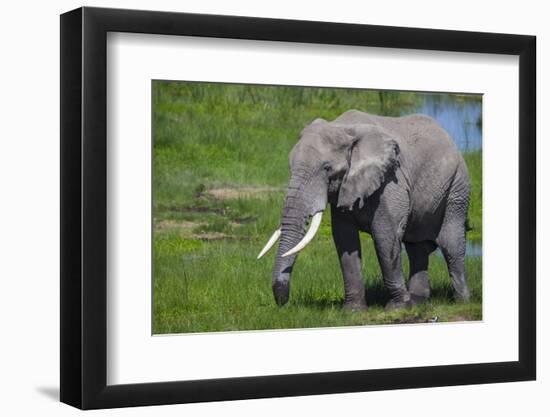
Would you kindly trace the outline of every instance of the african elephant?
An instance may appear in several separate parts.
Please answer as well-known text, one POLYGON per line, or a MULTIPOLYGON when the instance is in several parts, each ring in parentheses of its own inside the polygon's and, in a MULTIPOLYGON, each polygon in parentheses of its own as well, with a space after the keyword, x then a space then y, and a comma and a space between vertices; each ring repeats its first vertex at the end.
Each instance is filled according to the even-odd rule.
POLYGON ((312 240, 319 227, 324 209, 330 204, 332 233, 340 263, 344 281, 344 307, 354 311, 367 309, 361 266, 360 230, 372 236, 389 299, 386 309, 407 307, 429 298, 428 263, 430 253, 439 247, 446 261, 456 300, 468 301, 469 297, 465 271, 466 226, 470 192, 470 183, 467 168, 460 152, 445 130, 432 118, 422 115, 414 115, 399 117, 382 117, 351 109, 332 121, 317 119, 304 128, 289 157, 291 175, 279 229, 274 234, 258 257, 262 255, 281 238, 272 274, 272 288, 277 304, 284 305, 289 299, 291 273, 298 253, 312 240), (401 260, 401 244, 404 243, 410 262, 409 289, 405 283, 401 260))

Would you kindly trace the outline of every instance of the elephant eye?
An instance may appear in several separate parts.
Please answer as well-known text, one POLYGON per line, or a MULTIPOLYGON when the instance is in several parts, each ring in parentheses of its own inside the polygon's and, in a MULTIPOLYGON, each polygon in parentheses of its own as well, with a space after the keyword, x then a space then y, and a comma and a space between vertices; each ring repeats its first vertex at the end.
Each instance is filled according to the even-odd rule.
POLYGON ((329 163, 325 163, 323 164, 323 168, 326 172, 330 173, 332 170, 332 168, 329 163))

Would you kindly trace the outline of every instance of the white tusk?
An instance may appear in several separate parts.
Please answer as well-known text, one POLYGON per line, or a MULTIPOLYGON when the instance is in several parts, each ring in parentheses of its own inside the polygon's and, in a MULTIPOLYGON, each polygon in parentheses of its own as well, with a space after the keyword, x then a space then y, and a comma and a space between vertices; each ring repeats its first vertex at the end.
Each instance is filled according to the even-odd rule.
POLYGON ((266 253, 267 253, 276 242, 279 238, 281 234, 281 230, 279 227, 274 233, 269 240, 257 257, 257 259, 259 259, 266 253))
POLYGON ((323 212, 321 211, 315 214, 312 219, 309 229, 306 234, 300 242, 293 248, 281 256, 284 257, 289 256, 294 254, 302 250, 314 237, 318 230, 321 223, 322 217, 323 212))

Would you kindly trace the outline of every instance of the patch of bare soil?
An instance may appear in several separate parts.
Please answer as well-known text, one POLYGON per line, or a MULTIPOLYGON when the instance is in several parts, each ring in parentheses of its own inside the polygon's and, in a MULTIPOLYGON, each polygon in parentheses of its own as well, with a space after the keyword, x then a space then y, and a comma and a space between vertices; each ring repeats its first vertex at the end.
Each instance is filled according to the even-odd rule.
POLYGON ((235 236, 230 235, 220 232, 204 232, 197 234, 193 234, 192 237, 201 240, 209 241, 216 240, 231 239, 235 239, 235 236))
POLYGON ((229 212, 229 208, 217 208, 213 207, 195 206, 170 206, 165 209, 172 212, 191 213, 195 213, 218 214, 225 215, 229 212))
MULTIPOLYGON (((182 237, 202 240, 207 241, 227 239, 234 239, 235 237, 231 235, 220 232, 205 232, 193 233, 193 230, 205 224, 205 223, 186 221, 163 220, 155 222, 155 229, 165 231, 175 231, 182 237)), ((237 222, 233 224, 240 226, 237 222)))
POLYGON ((179 232, 183 234, 190 234, 191 230, 201 225, 201 223, 194 222, 188 221, 163 220, 162 220, 155 223, 155 229, 160 230, 167 230, 171 231, 174 230, 179 232))
POLYGON ((257 198, 267 198, 269 193, 281 191, 281 188, 265 186, 259 186, 257 187, 248 187, 234 188, 226 187, 207 190, 204 193, 206 196, 221 200, 244 198, 248 198, 252 197, 257 198))

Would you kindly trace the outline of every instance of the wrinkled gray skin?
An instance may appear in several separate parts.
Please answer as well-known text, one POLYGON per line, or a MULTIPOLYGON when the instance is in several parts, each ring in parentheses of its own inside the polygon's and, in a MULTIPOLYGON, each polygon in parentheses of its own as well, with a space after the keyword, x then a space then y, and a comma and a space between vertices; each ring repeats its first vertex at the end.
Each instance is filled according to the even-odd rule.
POLYGON ((428 255, 439 246, 447 263, 456 300, 468 301, 469 293, 465 273, 465 232, 470 190, 469 176, 463 158, 448 134, 430 116, 414 115, 394 118, 370 115, 356 110, 349 110, 330 123, 318 118, 302 131, 300 139, 292 150, 289 158, 291 177, 281 220, 281 237, 272 277, 272 288, 277 304, 284 305, 289 299, 291 273, 297 255, 281 257, 304 237, 308 219, 317 212, 325 209, 330 204, 333 237, 342 269, 345 290, 344 307, 355 311, 367 309, 361 266, 359 231, 370 233, 373 239, 385 286, 389 294, 388 309, 406 307, 429 298, 428 255), (408 290, 405 284, 401 261, 401 245, 403 241, 410 260, 410 279, 408 290))

